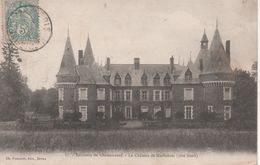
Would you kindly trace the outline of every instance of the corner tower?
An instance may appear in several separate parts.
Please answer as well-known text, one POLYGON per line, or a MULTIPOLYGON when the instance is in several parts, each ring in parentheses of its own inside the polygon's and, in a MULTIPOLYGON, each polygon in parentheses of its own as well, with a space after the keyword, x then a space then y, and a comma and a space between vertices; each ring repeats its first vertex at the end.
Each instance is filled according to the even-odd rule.
POLYGON ((228 49, 226 53, 226 51, 222 43, 221 37, 219 31, 217 23, 216 28, 207 56, 201 59, 200 60, 200 65, 201 69, 200 80, 202 82, 204 89, 204 97, 206 110, 215 112, 217 119, 222 120, 227 120, 231 119, 233 108, 233 87, 235 83, 234 79, 234 75, 230 65, 229 58, 230 53, 228 49))
POLYGON ((58 98, 59 112, 59 118, 63 119, 64 112, 65 113, 70 113, 74 112, 75 109, 74 104, 74 89, 78 80, 78 74, 76 68, 76 64, 70 39, 69 35, 68 34, 67 38, 64 51, 62 60, 59 71, 56 76, 57 78, 56 88, 58 89, 58 93, 59 99, 58 98))

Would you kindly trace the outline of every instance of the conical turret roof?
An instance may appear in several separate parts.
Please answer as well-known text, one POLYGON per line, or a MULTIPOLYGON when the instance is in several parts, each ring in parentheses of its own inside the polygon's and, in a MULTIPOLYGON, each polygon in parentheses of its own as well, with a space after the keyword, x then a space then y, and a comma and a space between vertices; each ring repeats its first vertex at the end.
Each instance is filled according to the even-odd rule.
POLYGON ((209 51, 210 56, 209 59, 208 64, 206 68, 206 72, 208 73, 221 72, 232 72, 232 70, 230 66, 229 61, 224 48, 218 28, 216 28, 211 44, 209 51))
POLYGON ((204 33, 202 37, 201 42, 208 42, 208 40, 207 36, 205 32, 205 28, 204 31, 204 33))
POLYGON ((90 65, 91 66, 94 62, 95 61, 91 45, 89 37, 88 36, 87 43, 84 54, 84 64, 86 65, 90 65))
POLYGON ((70 37, 68 36, 66 41, 65 48, 62 60, 60 67, 60 69, 57 75, 58 76, 63 76, 61 75, 68 76, 76 76, 77 74, 76 70, 75 68, 76 64, 73 52, 72 47, 70 40, 70 37))

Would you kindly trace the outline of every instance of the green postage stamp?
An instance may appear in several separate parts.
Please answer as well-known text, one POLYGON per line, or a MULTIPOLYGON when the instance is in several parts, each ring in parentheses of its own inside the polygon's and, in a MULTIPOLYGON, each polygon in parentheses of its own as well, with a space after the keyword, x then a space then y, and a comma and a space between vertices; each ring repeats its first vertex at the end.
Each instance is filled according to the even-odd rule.
POLYGON ((20 50, 29 52, 36 51, 40 49, 46 45, 50 39, 52 35, 52 24, 49 16, 44 10, 40 8, 38 0, 3 0, 3 19, 4 17, 3 26, 3 37, 4 41, 11 42, 20 50))

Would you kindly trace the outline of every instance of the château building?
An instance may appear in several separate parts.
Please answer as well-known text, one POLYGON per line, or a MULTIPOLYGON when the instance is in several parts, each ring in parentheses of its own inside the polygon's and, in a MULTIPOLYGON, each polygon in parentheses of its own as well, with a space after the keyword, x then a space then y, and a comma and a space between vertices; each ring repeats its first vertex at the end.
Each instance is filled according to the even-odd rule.
POLYGON ((224 48, 219 31, 217 26, 210 45, 205 30, 200 43, 200 50, 195 61, 191 61, 185 66, 175 63, 174 57, 169 57, 169 64, 143 64, 139 58, 134 58, 133 64, 113 64, 108 56, 105 66, 99 66, 95 61, 91 44, 90 39, 88 38, 85 50, 78 50, 78 63, 76 63, 69 35, 67 39, 64 52, 57 78, 56 86, 58 90, 59 102, 59 118, 63 119, 64 113, 71 113, 78 111, 82 114, 81 121, 95 121, 97 117, 97 113, 102 114, 103 119, 111 119, 116 112, 121 112, 126 120, 135 119, 141 119, 146 114, 152 119, 158 119, 158 113, 162 114, 163 118, 175 121, 176 117, 176 113, 182 113, 185 120, 197 120, 202 112, 216 112, 216 120, 227 120, 231 118, 233 109, 233 97, 234 75, 230 65, 230 41, 227 40, 224 48))

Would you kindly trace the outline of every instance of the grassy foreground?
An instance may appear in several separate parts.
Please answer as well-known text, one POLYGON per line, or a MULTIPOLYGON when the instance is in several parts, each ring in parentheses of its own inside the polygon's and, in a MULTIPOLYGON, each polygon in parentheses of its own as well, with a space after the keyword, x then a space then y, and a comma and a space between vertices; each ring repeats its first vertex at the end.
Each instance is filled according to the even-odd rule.
POLYGON ((219 151, 247 151, 256 152, 256 143, 257 135, 256 131, 236 131, 224 130, 202 129, 165 129, 161 130, 129 130, 107 131, 94 131, 66 130, 38 131, 29 132, 21 131, 0 131, 0 151, 7 151, 32 152, 73 151, 91 151, 116 150, 162 150, 174 150, 178 149, 197 150, 205 150, 209 149, 219 151))

